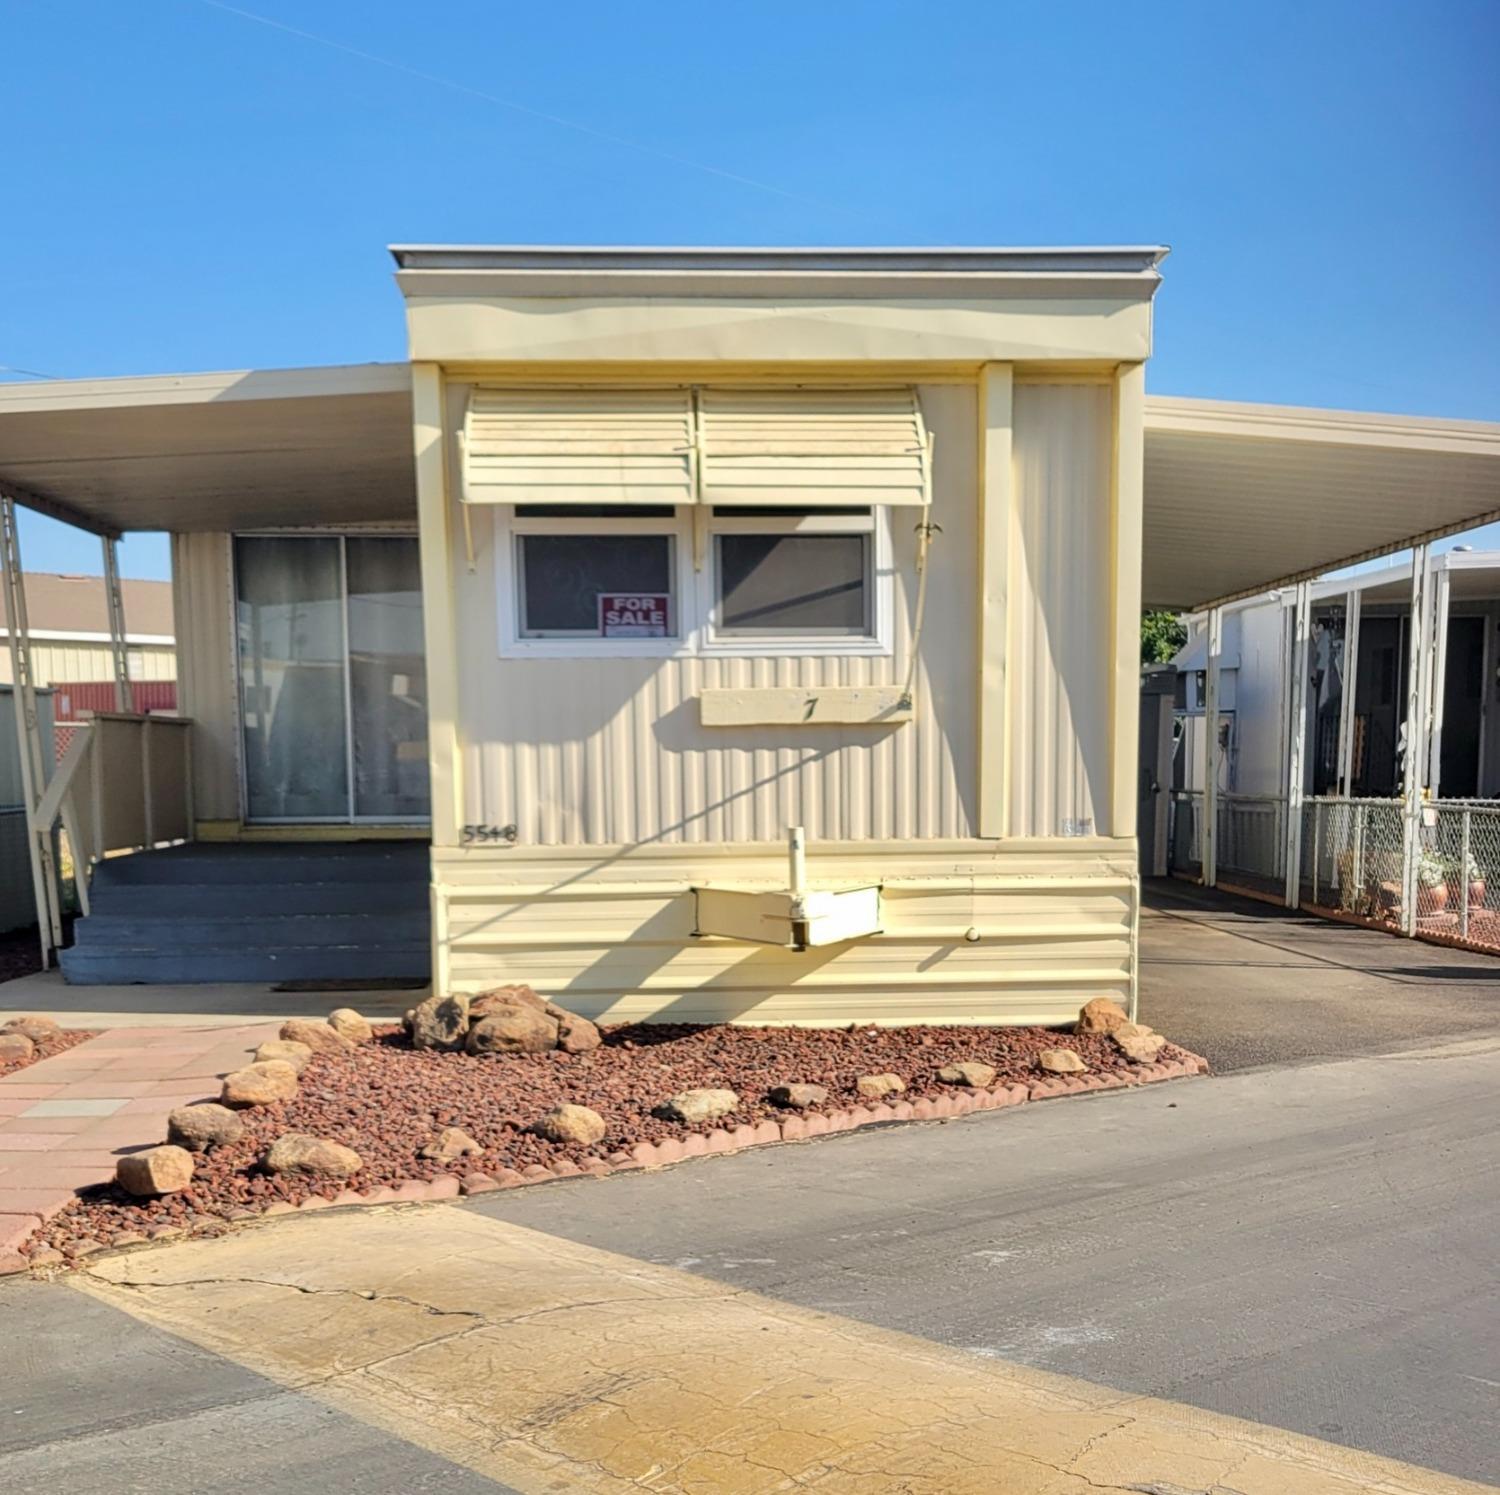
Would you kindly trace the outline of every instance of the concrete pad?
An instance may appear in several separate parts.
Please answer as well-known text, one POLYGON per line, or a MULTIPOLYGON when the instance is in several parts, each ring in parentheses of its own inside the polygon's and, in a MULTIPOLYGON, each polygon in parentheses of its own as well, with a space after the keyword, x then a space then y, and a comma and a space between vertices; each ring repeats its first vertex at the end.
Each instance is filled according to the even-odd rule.
POLYGON ((66 1027, 102 1029, 147 1026, 204 1027, 233 1025, 301 1017, 321 1017, 345 1005, 379 1021, 393 1021, 428 993, 421 989, 401 991, 277 992, 272 985, 257 983, 220 983, 188 986, 176 985, 68 986, 58 970, 23 976, 0 984, 0 1013, 36 1012, 51 1016, 66 1027))
POLYGON ((6 1323, 8 1370, 0 1396, 0 1485, 11 1495, 113 1495, 126 1490, 152 1491, 154 1495, 194 1495, 208 1488, 245 1488, 271 1495, 302 1495, 313 1489, 466 1495, 497 1491, 494 1483, 205 1351, 65 1287, 35 1281, 0 1288, 0 1315, 6 1323))
POLYGON ((1500 1036, 1500 958, 1452 949, 1373 930, 1352 927, 1175 880, 1146 881, 1140 925, 1140 1018, 1193 1052, 1204 1055, 1217 1073, 1269 1064, 1306 1063, 1361 1054, 1391 1052, 1462 1037, 1500 1036))
POLYGON ((1477 1486, 1323 1442, 949 1348, 517 1227, 474 1212, 448 1208, 291 1217, 273 1227, 102 1260, 67 1281, 100 1301, 485 1475, 533 1492, 717 1491, 738 1495, 810 1485, 831 1495, 976 1495, 1231 1488, 1239 1495, 1345 1495, 1377 1489, 1388 1495, 1458 1495, 1477 1486))

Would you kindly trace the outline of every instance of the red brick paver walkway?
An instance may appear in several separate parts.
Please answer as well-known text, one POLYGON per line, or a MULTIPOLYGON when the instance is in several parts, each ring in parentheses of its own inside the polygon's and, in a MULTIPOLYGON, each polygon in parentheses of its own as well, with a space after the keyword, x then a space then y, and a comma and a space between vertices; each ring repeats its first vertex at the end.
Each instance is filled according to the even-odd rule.
POLYGON ((244 1064, 257 1044, 276 1035, 277 1023, 212 1028, 150 1027, 115 1029, 0 1080, 0 1273, 21 1270, 28 1264, 17 1248, 44 1222, 73 1200, 76 1190, 111 1180, 120 1154, 163 1142, 168 1112, 179 1105, 217 1097, 221 1076, 244 1064))

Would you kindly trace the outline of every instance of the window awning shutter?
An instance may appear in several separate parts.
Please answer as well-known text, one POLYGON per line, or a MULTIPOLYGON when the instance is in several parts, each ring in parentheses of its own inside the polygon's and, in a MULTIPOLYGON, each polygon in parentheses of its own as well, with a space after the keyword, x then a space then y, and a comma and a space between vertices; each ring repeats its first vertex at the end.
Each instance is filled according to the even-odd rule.
POLYGON ((694 502, 693 398, 687 389, 502 389, 477 387, 471 392, 464 428, 462 497, 469 503, 606 504, 684 504, 694 502))
POLYGON ((830 506, 923 505, 930 497, 928 436, 914 388, 857 390, 703 390, 700 394, 700 437, 703 453, 701 500, 718 505, 830 506))

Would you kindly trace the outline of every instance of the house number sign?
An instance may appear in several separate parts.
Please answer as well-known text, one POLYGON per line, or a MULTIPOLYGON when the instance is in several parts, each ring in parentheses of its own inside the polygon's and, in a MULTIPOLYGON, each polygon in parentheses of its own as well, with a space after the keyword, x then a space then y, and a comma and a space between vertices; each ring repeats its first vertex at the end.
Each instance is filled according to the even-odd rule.
POLYGON ((609 638, 664 638, 668 636, 670 600, 669 594, 655 593, 634 593, 630 594, 598 594, 599 628, 601 636, 609 638))

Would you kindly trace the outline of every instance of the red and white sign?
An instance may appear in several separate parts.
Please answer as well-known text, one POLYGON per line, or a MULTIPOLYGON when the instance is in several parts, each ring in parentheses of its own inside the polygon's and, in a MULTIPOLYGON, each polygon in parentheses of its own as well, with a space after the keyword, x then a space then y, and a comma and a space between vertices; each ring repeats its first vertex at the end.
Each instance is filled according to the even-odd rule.
POLYGON ((598 594, 599 625, 601 636, 608 638, 664 638, 669 636, 670 618, 670 594, 635 593, 631 594, 598 594))

